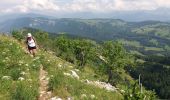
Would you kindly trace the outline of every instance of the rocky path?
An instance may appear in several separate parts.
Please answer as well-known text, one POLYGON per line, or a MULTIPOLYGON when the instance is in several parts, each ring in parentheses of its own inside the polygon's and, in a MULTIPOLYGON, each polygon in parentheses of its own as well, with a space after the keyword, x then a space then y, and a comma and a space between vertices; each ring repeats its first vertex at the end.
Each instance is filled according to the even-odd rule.
POLYGON ((38 100, 49 100, 50 99, 52 95, 51 91, 48 91, 48 87, 49 79, 47 75, 49 74, 44 70, 42 64, 40 67, 39 81, 40 86, 39 89, 39 96, 38 100))

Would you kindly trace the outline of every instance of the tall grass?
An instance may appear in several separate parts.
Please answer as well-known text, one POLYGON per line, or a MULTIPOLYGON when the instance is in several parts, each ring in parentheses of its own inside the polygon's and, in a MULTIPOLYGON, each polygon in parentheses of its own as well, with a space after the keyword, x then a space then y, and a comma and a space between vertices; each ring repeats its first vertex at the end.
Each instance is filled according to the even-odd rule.
POLYGON ((10 37, 0 35, 0 50, 2 54, 0 56, 0 100, 35 100, 38 96, 38 78, 39 68, 40 64, 38 59, 34 59, 32 58, 27 54, 25 54, 24 50, 21 48, 23 48, 20 43, 16 40, 10 37))
POLYGON ((28 82, 18 82, 16 85, 16 87, 14 91, 12 91, 11 96, 12 94, 12 98, 10 99, 15 100, 37 100, 38 96, 38 90, 37 86, 33 85, 28 82))

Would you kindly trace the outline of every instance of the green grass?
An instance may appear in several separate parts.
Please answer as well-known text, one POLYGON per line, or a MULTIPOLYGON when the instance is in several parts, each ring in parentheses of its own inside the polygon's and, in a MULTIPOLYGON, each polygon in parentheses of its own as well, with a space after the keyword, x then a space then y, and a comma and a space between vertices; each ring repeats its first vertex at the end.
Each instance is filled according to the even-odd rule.
POLYGON ((123 99, 123 96, 118 92, 108 92, 107 90, 96 87, 92 85, 89 85, 84 82, 80 81, 85 79, 92 80, 100 80, 99 76, 98 78, 95 77, 95 73, 93 69, 88 66, 87 66, 83 69, 79 69, 80 71, 76 73, 80 76, 80 79, 77 79, 69 76, 65 76, 64 73, 70 73, 70 70, 78 69, 77 68, 76 66, 61 59, 56 57, 48 52, 41 51, 40 55, 41 54, 42 54, 40 58, 43 65, 44 66, 49 66, 44 69, 47 70, 50 78, 49 85, 49 90, 53 91, 53 96, 57 96, 64 99, 71 97, 75 99, 73 100, 91 100, 93 96, 95 96, 94 100, 119 100, 123 99), (86 95, 86 97, 83 97, 83 95, 86 95), (73 67, 70 67, 71 66, 73 67))
MULTIPOLYGON (((39 49, 38 53, 35 58, 30 57, 29 55, 24 52, 23 48, 23 44, 20 43, 14 39, 10 37, 2 36, 0 36, 0 50, 2 53, 0 56, 0 100, 37 100, 37 99, 39 95, 38 91, 39 85, 39 78, 38 80, 39 72, 39 65, 43 65, 44 69, 48 72, 49 82, 49 90, 51 90, 53 96, 57 96, 63 99, 67 99, 69 97, 74 98, 74 100, 122 100, 123 96, 119 91, 115 92, 110 92, 105 89, 102 89, 98 87, 92 85, 86 84, 83 80, 87 79, 91 81, 102 80, 106 81, 107 79, 107 75, 101 75, 95 71, 95 70, 94 66, 87 65, 83 68, 81 68, 57 57, 55 55, 53 52, 40 50, 39 49), (74 69, 78 69, 80 70, 76 73, 78 74, 80 78, 78 79, 68 76, 64 75, 64 73, 71 73, 71 70, 76 70, 74 69)), ((122 80, 126 80, 125 79, 129 80, 130 84, 134 84, 134 80, 123 70, 120 70, 119 73, 122 80)), ((127 85, 122 81, 116 86, 118 87, 125 90, 127 85)), ((139 43, 132 43, 134 46, 139 45, 139 43)))
POLYGON ((161 51, 165 51, 164 50, 163 48, 151 47, 145 47, 145 51, 159 51, 157 52, 161 51))
POLYGON ((118 40, 119 42, 125 45, 139 48, 143 46, 139 43, 141 42, 135 41, 130 41, 122 39, 118 40))
POLYGON ((130 53, 136 55, 145 56, 143 54, 137 51, 133 50, 131 50, 130 53))
POLYGON ((22 48, 20 43, 14 39, 10 37, 4 36, 0 36, 0 50, 2 53, 0 56, 0 100, 36 100, 36 99, 38 96, 38 81, 39 69, 40 63, 38 59, 34 59, 27 54, 26 55, 24 51, 22 48))
POLYGON ((79 99, 87 100, 91 99, 91 95, 95 95, 95 99, 93 100, 99 100, 97 99, 103 100, 107 99, 108 100, 118 100, 122 99, 122 97, 119 93, 115 92, 108 92, 107 90, 103 89, 101 89, 97 87, 90 85, 88 85, 76 79, 66 76, 65 77, 62 73, 58 73, 53 75, 55 76, 52 78, 51 78, 50 82, 50 86, 51 88, 54 92, 56 94, 62 98, 71 97, 72 97, 76 100, 81 100, 79 99), (82 98, 82 96, 84 93, 87 97, 82 98))
POLYGON ((152 25, 147 25, 139 28, 135 28, 131 31, 134 32, 137 34, 144 35, 148 35, 148 33, 154 33, 155 36, 157 36, 168 39, 170 36, 169 32, 170 33, 169 27, 160 27, 165 25, 161 24, 163 25, 159 24, 156 24, 154 25, 150 26, 152 25))
POLYGON ((38 87, 37 89, 38 85, 37 83, 36 86, 34 82, 34 84, 29 82, 30 81, 22 81, 17 83, 14 91, 12 91, 11 95, 12 93, 12 99, 15 100, 37 100, 38 96, 38 87))

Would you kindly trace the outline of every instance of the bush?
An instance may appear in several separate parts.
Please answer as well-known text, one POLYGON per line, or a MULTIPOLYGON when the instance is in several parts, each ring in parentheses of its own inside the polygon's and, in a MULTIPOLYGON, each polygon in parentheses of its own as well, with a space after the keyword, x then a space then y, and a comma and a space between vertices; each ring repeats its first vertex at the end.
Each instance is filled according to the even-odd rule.
POLYGON ((24 37, 24 36, 22 32, 15 30, 12 31, 12 36, 18 40, 20 41, 25 38, 24 37))

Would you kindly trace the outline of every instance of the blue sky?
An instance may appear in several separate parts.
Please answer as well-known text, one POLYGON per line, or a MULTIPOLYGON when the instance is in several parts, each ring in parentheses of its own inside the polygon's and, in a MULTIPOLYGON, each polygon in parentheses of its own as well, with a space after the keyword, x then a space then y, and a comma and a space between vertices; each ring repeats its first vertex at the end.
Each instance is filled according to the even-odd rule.
POLYGON ((59 13, 78 12, 85 12, 100 13, 104 13, 116 11, 148 11, 155 10, 159 8, 170 8, 170 1, 168 0, 0 0, 0 13, 21 13, 40 12, 54 13, 61 12, 59 13))

